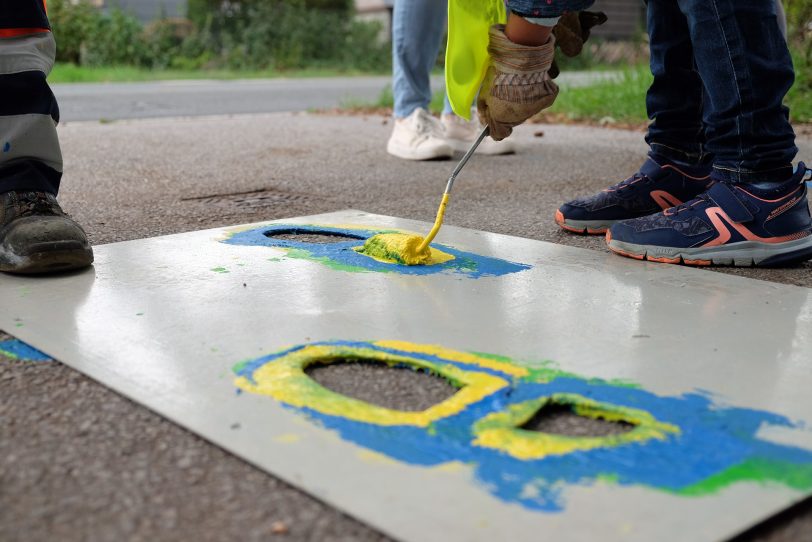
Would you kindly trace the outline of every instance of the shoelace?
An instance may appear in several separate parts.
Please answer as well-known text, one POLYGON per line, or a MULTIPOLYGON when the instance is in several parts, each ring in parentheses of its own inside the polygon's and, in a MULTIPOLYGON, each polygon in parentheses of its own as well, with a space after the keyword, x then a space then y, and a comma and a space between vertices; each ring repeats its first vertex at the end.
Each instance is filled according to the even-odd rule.
POLYGON ((18 195, 18 202, 21 208, 20 216, 60 215, 60 214, 50 200, 45 194, 36 192, 25 192, 18 195))
POLYGON ((647 182, 650 180, 648 176, 638 172, 631 177, 611 187, 610 189, 617 192, 621 192, 629 189, 633 187, 632 185, 638 182, 647 182))
POLYGON ((700 203, 705 202, 709 202, 710 198, 706 193, 702 193, 693 199, 667 210, 667 214, 674 215, 686 210, 700 203))

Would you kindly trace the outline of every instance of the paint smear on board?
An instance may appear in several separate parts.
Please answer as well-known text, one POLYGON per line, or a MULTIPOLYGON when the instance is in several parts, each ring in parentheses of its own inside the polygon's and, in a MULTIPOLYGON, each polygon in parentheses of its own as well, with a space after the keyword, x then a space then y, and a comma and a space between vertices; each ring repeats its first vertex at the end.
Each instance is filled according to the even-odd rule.
POLYGON ((483 488, 502 500, 543 512, 557 512, 566 509, 566 487, 600 484, 644 487, 688 498, 711 495, 736 483, 778 484, 800 491, 812 490, 812 453, 796 447, 770 442, 757 437, 762 425, 791 428, 800 427, 784 417, 768 412, 716 404, 710 394, 697 392, 678 396, 659 396, 627 382, 600 380, 567 373, 550 364, 529 368, 497 355, 453 351, 440 347, 393 341, 361 342, 334 341, 302 345, 236 365, 238 389, 271 397, 347 440, 388 457, 411 465, 442 467, 453 462, 470 465, 483 488), (421 412, 397 411, 350 398, 324 388, 304 372, 309 365, 357 359, 429 371, 444 378, 460 389, 454 396, 421 412), (549 403, 568 405, 580 416, 630 423, 631 431, 603 437, 573 437, 520 429, 540 408, 549 403))
POLYGON ((396 273, 408 275, 428 275, 440 273, 456 273, 475 278, 494 276, 501 276, 526 270, 532 266, 462 251, 444 245, 432 244, 432 249, 443 255, 435 265, 409 266, 373 258, 358 252, 368 238, 381 233, 412 233, 399 230, 377 230, 360 227, 334 227, 314 225, 295 225, 275 224, 232 233, 221 242, 236 245, 273 247, 285 250, 288 257, 315 261, 337 270, 352 272, 373 272, 396 273), (323 234, 345 237, 350 239, 331 243, 307 243, 273 237, 281 233, 290 234, 323 234))
POLYGON ((37 350, 25 343, 16 339, 0 341, 0 354, 12 359, 24 361, 43 362, 53 361, 49 356, 37 350))

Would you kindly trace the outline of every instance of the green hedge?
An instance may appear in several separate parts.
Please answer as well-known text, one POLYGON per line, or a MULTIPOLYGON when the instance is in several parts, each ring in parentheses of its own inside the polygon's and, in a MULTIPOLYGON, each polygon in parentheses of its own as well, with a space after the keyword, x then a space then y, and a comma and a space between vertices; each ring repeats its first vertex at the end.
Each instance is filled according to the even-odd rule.
POLYGON ((49 14, 58 45, 58 61, 88 66, 135 66, 152 68, 211 69, 297 69, 327 66, 338 69, 384 71, 390 68, 390 47, 380 39, 381 25, 354 20, 352 0, 247 0, 223 2, 219 0, 190 0, 190 19, 162 19, 144 27, 134 17, 116 8, 106 15, 83 0, 75 4, 69 0, 49 0, 49 14))

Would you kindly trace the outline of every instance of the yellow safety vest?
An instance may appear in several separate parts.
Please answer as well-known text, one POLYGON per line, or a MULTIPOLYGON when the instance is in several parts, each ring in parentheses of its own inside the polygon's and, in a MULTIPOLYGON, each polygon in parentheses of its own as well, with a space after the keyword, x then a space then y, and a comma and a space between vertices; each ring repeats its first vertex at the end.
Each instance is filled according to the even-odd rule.
POLYGON ((504 0, 448 0, 448 40, 445 67, 446 90, 454 113, 466 119, 470 119, 471 106, 480 88, 488 66, 488 55, 489 29, 491 25, 505 23, 507 18, 504 0))

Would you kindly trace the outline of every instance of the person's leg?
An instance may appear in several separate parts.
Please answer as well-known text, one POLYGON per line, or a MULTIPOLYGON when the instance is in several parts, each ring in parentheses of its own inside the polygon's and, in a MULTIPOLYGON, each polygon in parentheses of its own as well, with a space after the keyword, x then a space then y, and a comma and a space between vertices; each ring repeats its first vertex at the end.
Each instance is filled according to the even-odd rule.
POLYGON ((698 69, 706 92, 704 115, 707 149, 713 156, 713 184, 709 190, 692 201, 656 215, 614 224, 607 235, 609 248, 618 253, 640 259, 700 265, 774 266, 800 262, 812 258, 812 226, 805 182, 807 170, 802 164, 794 174, 792 162, 797 152, 793 132, 783 100, 794 79, 791 59, 777 20, 775 2, 762 0, 678 0, 680 9, 687 19, 698 69))
POLYGON ((788 47, 779 27, 775 3, 762 0, 680 0, 680 8, 687 18, 696 55, 697 67, 707 91, 708 102, 704 112, 704 121, 707 127, 707 148, 714 157, 714 178, 732 182, 776 182, 787 179, 792 173, 792 162, 797 152, 794 132, 788 120, 788 110, 782 103, 794 80, 794 72, 788 47))
POLYGON ((633 176, 596 194, 576 199, 561 206, 556 213, 556 221, 562 229, 576 233, 603 234, 614 224, 622 220, 647 216, 696 197, 708 188, 710 168, 703 148, 704 138, 702 123, 703 88, 695 67, 693 50, 686 18, 680 11, 676 0, 649 0, 647 7, 647 26, 650 38, 651 68, 654 80, 648 92, 646 104, 651 122, 646 140, 650 147, 649 158, 633 176))
POLYGON ((443 0, 395 0, 393 17, 393 84, 394 114, 396 118, 406 118, 418 108, 428 109, 432 97, 430 85, 430 74, 436 62, 444 33, 447 15, 447 2, 443 0))
POLYGON ((92 251, 83 230, 61 211, 55 199, 62 175, 62 159, 56 129, 59 113, 55 98, 45 80, 53 65, 56 50, 42 0, 0 0, 0 87, 4 96, 0 103, 0 271, 22 273, 40 273, 84 267, 92 263, 92 251))
POLYGON ((647 7, 647 26, 651 53, 650 67, 654 80, 647 93, 646 102, 648 115, 651 120, 646 140, 652 152, 666 159, 689 165, 699 165, 705 161, 704 146, 705 137, 702 119, 703 113, 704 89, 696 67, 687 19, 680 11, 677 0, 649 0, 647 7))
POLYGON ((431 100, 430 75, 438 54, 445 27, 447 2, 443 0, 395 0, 393 18, 393 91, 395 120, 392 134, 387 144, 387 152, 402 159, 423 160, 452 157, 453 149, 445 142, 441 123, 427 112, 431 100))
POLYGON ((41 2, 33 0, 20 1, 0 0, 0 5, 15 4, 14 11, 9 6, 0 19, 0 86, 3 90, 3 98, 0 102, 0 191, 25 190, 45 191, 55 195, 58 191, 62 172, 62 159, 56 129, 59 113, 56 101, 46 82, 46 76, 54 65, 55 45, 41 2))

